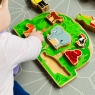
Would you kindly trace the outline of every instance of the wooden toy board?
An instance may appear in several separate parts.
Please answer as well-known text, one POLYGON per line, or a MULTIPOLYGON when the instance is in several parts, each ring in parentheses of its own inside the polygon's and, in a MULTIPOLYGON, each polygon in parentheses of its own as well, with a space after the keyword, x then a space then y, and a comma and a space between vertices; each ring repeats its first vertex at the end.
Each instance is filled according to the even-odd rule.
MULTIPOLYGON (((35 25, 35 26, 37 30, 41 30, 43 34, 45 40, 42 44, 42 49, 40 54, 38 58, 37 59, 39 62, 52 78, 59 87, 61 87, 63 86, 72 80, 77 76, 77 70, 85 65, 89 61, 92 54, 92 48, 90 39, 88 35, 84 29, 77 23, 69 17, 63 14, 58 13, 58 16, 63 18, 63 22, 61 23, 54 23, 53 25, 49 23, 46 19, 46 16, 50 14, 50 12, 45 12, 47 13, 43 13, 33 18, 32 20, 26 19, 18 24, 14 26, 14 29, 17 34, 21 37, 23 37, 23 32, 26 31, 26 24, 30 23, 31 24, 35 25), (69 35, 71 40, 69 44, 62 46, 57 49, 54 48, 48 40, 47 37, 52 34, 51 33, 52 29, 53 29, 58 26, 60 26, 63 30, 63 31, 69 35), (78 59, 77 65, 72 65, 68 59, 66 58, 65 53, 65 52, 69 50, 74 51, 74 50, 78 50, 81 51, 82 54, 78 59), (78 41, 79 37, 80 34, 84 34, 86 37, 86 42, 84 46, 85 47, 79 47, 76 45, 76 41, 78 41)), ((63 35, 62 41, 63 40, 67 40, 63 35)), ((59 33, 55 35, 60 35, 59 33)), ((60 38, 59 36, 58 40, 60 38)), ((72 54, 71 56, 73 56, 72 54)))

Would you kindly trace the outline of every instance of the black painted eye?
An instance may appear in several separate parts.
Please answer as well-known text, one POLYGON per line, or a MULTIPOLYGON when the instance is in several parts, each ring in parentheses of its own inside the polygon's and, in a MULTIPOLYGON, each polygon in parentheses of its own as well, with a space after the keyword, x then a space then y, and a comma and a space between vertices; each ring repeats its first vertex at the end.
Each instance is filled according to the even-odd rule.
POLYGON ((63 40, 60 40, 61 43, 63 40))
POLYGON ((64 40, 60 40, 61 45, 63 41, 64 40))

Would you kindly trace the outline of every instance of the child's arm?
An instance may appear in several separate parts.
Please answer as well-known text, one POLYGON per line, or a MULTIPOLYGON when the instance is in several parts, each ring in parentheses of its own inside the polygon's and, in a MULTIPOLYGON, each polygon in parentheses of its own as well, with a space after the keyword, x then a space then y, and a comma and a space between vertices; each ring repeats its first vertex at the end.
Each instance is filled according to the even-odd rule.
POLYGON ((6 41, 5 50, 5 52, 6 60, 9 66, 13 68, 20 63, 26 61, 31 60, 35 60, 38 56, 41 50, 42 45, 41 44, 42 40, 43 42, 43 36, 38 32, 36 32, 35 28, 31 33, 29 37, 24 39, 17 36, 13 35, 10 34, 6 41))

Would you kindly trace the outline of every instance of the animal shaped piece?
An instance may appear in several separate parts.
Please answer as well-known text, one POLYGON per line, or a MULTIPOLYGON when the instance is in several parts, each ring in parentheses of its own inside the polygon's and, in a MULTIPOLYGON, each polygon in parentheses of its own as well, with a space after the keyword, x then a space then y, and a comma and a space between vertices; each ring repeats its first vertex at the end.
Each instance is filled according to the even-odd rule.
POLYGON ((63 30, 63 28, 59 25, 55 26, 51 31, 51 33, 47 38, 48 40, 52 45, 55 49, 58 49, 59 47, 67 45, 71 43, 71 38, 69 34, 63 30))
POLYGON ((64 53, 66 57, 70 62, 72 65, 77 65, 78 61, 78 59, 82 54, 82 52, 80 50, 76 49, 74 50, 68 50, 64 53))
POLYGON ((51 12, 50 14, 46 16, 46 18, 51 24, 58 23, 56 22, 61 23, 63 21, 63 17, 59 16, 54 12, 51 12))
POLYGON ((45 12, 49 10, 49 5, 47 3, 46 4, 44 0, 31 0, 32 6, 36 9, 42 12, 45 12))
POLYGON ((23 33, 25 37, 28 37, 30 33, 31 33, 35 26, 31 24, 28 24, 25 26, 29 29, 23 33))
POLYGON ((77 41, 76 42, 77 46, 82 47, 84 47, 86 42, 86 36, 84 34, 80 34, 79 36, 79 40, 77 41))
POLYGON ((93 32, 95 32, 95 18, 92 16, 90 16, 84 15, 80 13, 76 16, 76 21, 81 24, 84 28, 92 31, 93 32))

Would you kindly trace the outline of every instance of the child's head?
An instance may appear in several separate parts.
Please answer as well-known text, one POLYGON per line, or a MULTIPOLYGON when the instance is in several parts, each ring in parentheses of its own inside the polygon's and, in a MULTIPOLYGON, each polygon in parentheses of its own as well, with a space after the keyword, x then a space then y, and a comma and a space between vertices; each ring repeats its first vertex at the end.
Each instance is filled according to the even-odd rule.
POLYGON ((10 15, 8 7, 8 1, 10 0, 0 0, 0 32, 4 30, 9 26, 10 22, 10 15))

